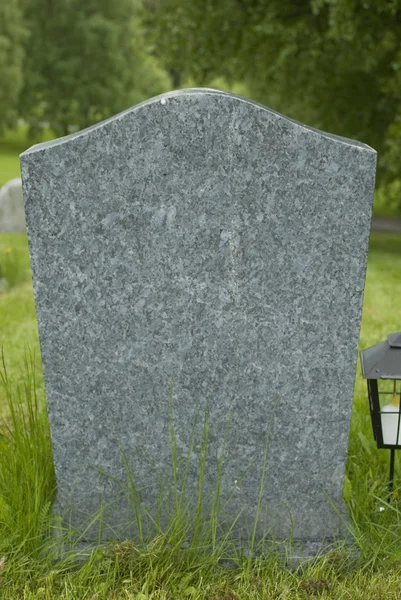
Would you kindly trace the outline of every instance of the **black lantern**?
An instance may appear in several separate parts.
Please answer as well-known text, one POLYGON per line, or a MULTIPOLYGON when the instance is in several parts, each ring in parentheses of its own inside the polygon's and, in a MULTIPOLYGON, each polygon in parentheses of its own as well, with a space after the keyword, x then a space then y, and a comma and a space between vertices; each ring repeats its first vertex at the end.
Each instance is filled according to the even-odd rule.
POLYGON ((390 489, 392 488, 394 476, 394 454, 396 449, 401 449, 401 419, 400 406, 401 384, 401 332, 389 334, 386 341, 364 350, 360 353, 363 377, 367 380, 369 401, 373 433, 378 448, 390 449, 390 489))

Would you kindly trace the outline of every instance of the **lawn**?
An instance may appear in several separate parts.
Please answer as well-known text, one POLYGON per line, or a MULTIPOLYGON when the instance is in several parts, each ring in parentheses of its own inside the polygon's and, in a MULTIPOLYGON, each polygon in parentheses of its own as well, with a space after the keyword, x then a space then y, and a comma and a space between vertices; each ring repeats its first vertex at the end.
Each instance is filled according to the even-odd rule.
MULTIPOLYGON (((40 411, 23 425, 14 414, 14 429, 24 434, 15 437, 0 436, 0 598, 64 598, 160 600, 165 599, 245 600, 250 599, 300 600, 315 597, 335 599, 374 600, 400 597, 401 562, 401 470, 397 455, 394 493, 389 505, 387 486, 389 451, 376 449, 372 437, 365 382, 362 378, 358 360, 345 489, 344 493, 351 515, 351 529, 359 555, 350 556, 345 549, 339 549, 301 570, 292 572, 271 555, 252 561, 238 556, 235 569, 224 569, 215 554, 211 557, 201 548, 182 550, 164 533, 143 548, 128 542, 97 551, 85 565, 76 568, 65 562, 53 563, 43 554, 38 531, 45 530, 52 493, 51 451, 45 414, 40 411)), ((401 330, 401 235, 374 233, 371 237, 359 348, 364 348, 384 340, 388 333, 401 330)), ((37 390, 40 405, 44 397, 32 285, 30 279, 6 293, 0 294, 0 339, 11 379, 20 384, 27 380, 20 367, 26 345, 36 352, 37 390)), ((21 263, 25 269, 28 259, 25 235, 0 235, 0 250, 11 247, 21 253, 21 263)), ((0 400, 3 416, 9 415, 6 392, 1 390, 0 400)))
MULTIPOLYGON (((26 349, 36 353, 36 363, 38 367, 38 384, 42 379, 38 334, 35 310, 27 238, 25 234, 19 233, 12 234, 0 234, 0 270, 5 260, 12 254, 17 256, 19 270, 26 281, 11 289, 8 293, 0 293, 0 348, 3 348, 9 372, 12 380, 16 383, 23 381, 24 375, 21 369, 21 363, 26 349), (4 254, 6 249, 12 249, 12 253, 4 254)), ((6 405, 4 390, 0 386, 0 417, 4 412, 6 405)))

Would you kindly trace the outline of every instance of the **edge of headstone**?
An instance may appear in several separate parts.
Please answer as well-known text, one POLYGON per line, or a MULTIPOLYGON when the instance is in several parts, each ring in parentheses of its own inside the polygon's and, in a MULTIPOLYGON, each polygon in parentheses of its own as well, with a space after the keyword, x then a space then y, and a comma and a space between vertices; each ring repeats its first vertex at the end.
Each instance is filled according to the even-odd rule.
POLYGON ((209 88, 183 88, 183 89, 167 92, 146 100, 100 122, 78 131, 56 139, 36 144, 32 146, 20 154, 20 159, 31 153, 47 150, 52 147, 60 145, 76 139, 104 126, 109 123, 123 118, 128 114, 136 111, 145 106, 166 100, 186 95, 206 94, 210 95, 227 96, 238 99, 243 102, 264 110, 274 115, 308 131, 315 133, 337 142, 377 154, 375 150, 366 144, 355 140, 322 131, 309 126, 284 115, 267 107, 262 104, 233 93, 209 88))

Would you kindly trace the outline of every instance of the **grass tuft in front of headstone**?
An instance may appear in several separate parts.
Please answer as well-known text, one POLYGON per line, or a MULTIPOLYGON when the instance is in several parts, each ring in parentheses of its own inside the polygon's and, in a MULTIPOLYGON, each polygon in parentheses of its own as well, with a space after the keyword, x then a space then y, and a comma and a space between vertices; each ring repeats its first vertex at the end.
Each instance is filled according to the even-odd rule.
POLYGON ((387 469, 380 468, 380 460, 384 458, 372 443, 372 448, 361 449, 358 459, 354 459, 350 467, 353 472, 352 482, 347 476, 344 493, 351 518, 351 523, 349 529, 355 544, 359 550, 364 568, 376 568, 384 563, 393 564, 401 561, 401 549, 400 545, 401 533, 401 485, 395 481, 393 492, 389 491, 388 473, 387 469))
MULTIPOLYGON (((110 590, 129 583, 134 589, 141 582, 138 594, 150 593, 150 589, 159 589, 161 584, 177 586, 177 573, 183 574, 178 591, 185 597, 192 597, 202 581, 224 571, 228 560, 232 570, 250 571, 252 548, 245 559, 230 538, 236 519, 232 523, 220 525, 219 521, 224 453, 232 417, 230 413, 218 466, 217 486, 211 498, 204 498, 204 475, 208 453, 209 411, 206 407, 199 446, 201 459, 199 485, 195 499, 185 494, 189 466, 194 447, 195 417, 192 431, 190 451, 185 463, 184 473, 179 473, 182 461, 177 452, 177 440, 171 406, 170 432, 173 480, 172 497, 173 501, 166 526, 148 514, 142 514, 133 476, 130 472, 126 458, 129 487, 125 492, 129 495, 135 511, 138 531, 142 532, 141 523, 146 515, 155 527, 147 538, 141 532, 139 539, 114 542, 104 545, 87 555, 85 563, 79 563, 79 544, 85 537, 85 531, 78 532, 60 524, 52 517, 50 509, 55 496, 55 479, 49 426, 45 407, 41 406, 36 393, 34 357, 26 354, 23 367, 25 375, 22 385, 14 386, 8 375, 3 352, 0 376, 9 405, 9 420, 3 424, 0 447, 0 587, 23 585, 23 589, 52 589, 60 591, 59 580, 64 579, 66 598, 68 586, 72 589, 83 588, 94 582, 103 589, 106 597, 110 590), (211 509, 209 516, 205 519, 204 500, 211 509), (70 552, 61 557, 59 553, 60 547, 69 548, 70 552), (56 529, 59 537, 55 541, 54 534, 56 529)), ((103 508, 87 522, 87 530, 97 524, 101 530, 103 508)), ((161 492, 159 516, 165 499, 161 492)))
MULTIPOLYGON (((373 599, 396 593, 401 575, 399 543, 401 523, 396 487, 394 497, 389 503, 385 478, 373 485, 365 471, 366 466, 354 458, 358 486, 347 492, 352 521, 352 534, 362 553, 354 558, 347 548, 340 545, 324 556, 305 563, 295 570, 287 569, 268 540, 260 547, 250 545, 249 552, 241 552, 231 539, 236 519, 231 523, 219 523, 223 493, 224 451, 219 457, 216 489, 208 497, 203 485, 208 452, 209 412, 206 406, 199 440, 195 441, 196 416, 193 421, 190 450, 185 459, 179 455, 171 401, 170 406, 170 434, 172 465, 171 509, 167 526, 162 525, 164 489, 161 484, 159 508, 152 517, 154 528, 152 536, 145 535, 145 521, 151 517, 142 513, 134 476, 127 465, 131 480, 127 494, 138 511, 136 524, 142 523, 142 538, 109 543, 88 554, 84 563, 77 562, 79 535, 66 527, 62 533, 66 545, 71 544, 71 554, 59 560, 52 548, 51 533, 55 526, 49 509, 56 493, 49 428, 46 411, 36 393, 34 359, 25 356, 23 384, 13 385, 8 376, 3 354, 0 378, 9 402, 9 419, 2 429, 0 440, 0 598, 55 598, 67 600, 74 598, 151 600, 174 599, 252 600, 271 597, 296 600, 311 597, 373 599), (182 493, 193 451, 201 452, 198 490, 191 498, 182 493)), ((98 524, 101 529, 103 516, 101 511, 88 520, 88 527, 98 524)), ((224 450, 229 435, 231 416, 230 412, 224 437, 224 450)), ((260 507, 262 506, 263 478, 260 487, 260 507)), ((267 465, 268 441, 264 460, 267 465)))
POLYGON ((0 380, 8 402, 9 414, 6 421, 2 424, 0 438, 0 548, 14 549, 27 554, 36 555, 42 547, 44 530, 48 524, 51 505, 54 499, 56 487, 53 463, 51 459, 52 454, 50 432, 44 407, 39 406, 36 386, 34 357, 29 354, 25 355, 23 367, 24 375, 23 382, 14 387, 8 375, 3 351, 1 351, 0 380))
MULTIPOLYGON (((205 490, 205 474, 208 463, 211 459, 209 455, 209 428, 210 422, 209 399, 206 403, 199 439, 194 439, 200 417, 199 412, 194 415, 192 423, 188 454, 184 457, 178 451, 177 436, 173 413, 173 391, 170 387, 170 412, 169 433, 171 448, 171 471, 165 477, 152 466, 158 483, 159 495, 153 511, 148 511, 140 500, 141 492, 135 483, 135 474, 130 467, 128 457, 120 445, 120 449, 125 467, 127 484, 117 480, 100 469, 96 469, 104 476, 109 477, 121 485, 122 493, 131 510, 132 520, 136 525, 137 535, 137 548, 144 548, 154 544, 170 558, 181 556, 187 565, 201 563, 203 569, 212 569, 221 564, 235 569, 239 564, 250 571, 254 557, 263 553, 263 549, 268 542, 268 553, 274 546, 274 540, 266 534, 262 540, 257 540, 257 525, 260 518, 269 444, 269 431, 266 437, 266 449, 264 454, 262 475, 255 518, 248 536, 239 540, 234 530, 241 514, 234 514, 229 522, 221 519, 236 490, 236 486, 229 490, 223 489, 224 457, 230 430, 234 407, 229 412, 221 449, 217 462, 215 488, 209 494, 205 490), (199 457, 199 477, 196 491, 188 490, 188 475, 194 453, 199 457)), ((235 485, 241 485, 247 471, 239 473, 235 481, 235 485)), ((88 521, 88 528, 94 524, 88 521)), ((99 531, 99 540, 103 537, 99 531)))

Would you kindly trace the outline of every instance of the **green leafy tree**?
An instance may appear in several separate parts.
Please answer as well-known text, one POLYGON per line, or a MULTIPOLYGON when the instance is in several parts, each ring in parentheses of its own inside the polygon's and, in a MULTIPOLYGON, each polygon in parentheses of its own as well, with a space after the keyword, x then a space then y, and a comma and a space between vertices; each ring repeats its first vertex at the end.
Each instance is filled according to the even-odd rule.
POLYGON ((194 79, 201 85, 217 77, 222 77, 229 81, 238 80, 239 76, 236 68, 237 56, 243 34, 245 8, 239 0, 144 0, 147 17, 146 23, 149 36, 153 39, 156 56, 172 76, 174 87, 180 87, 185 80, 194 79))
POLYGON ((26 32, 23 26, 22 15, 19 7, 18 0, 1 0, 0 5, 0 130, 14 125, 18 115, 17 106, 18 98, 22 85, 23 42, 26 32))
POLYGON ((140 9, 132 0, 54 0, 25 0, 25 16, 31 35, 28 43, 24 68, 24 86, 21 96, 20 107, 21 113, 34 129, 42 121, 48 122, 55 132, 64 134, 68 132, 71 126, 81 128, 97 122, 128 107, 152 94, 159 93, 170 87, 170 82, 167 76, 146 51, 143 33, 141 28, 140 9))

